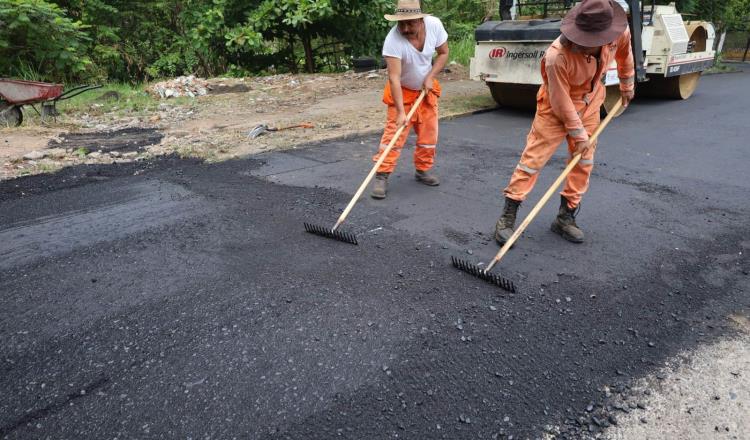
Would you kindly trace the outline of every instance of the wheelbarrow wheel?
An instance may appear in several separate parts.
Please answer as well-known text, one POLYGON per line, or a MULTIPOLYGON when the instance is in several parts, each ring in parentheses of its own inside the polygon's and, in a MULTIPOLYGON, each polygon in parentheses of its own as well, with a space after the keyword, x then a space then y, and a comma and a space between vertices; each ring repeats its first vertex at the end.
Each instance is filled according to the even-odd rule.
POLYGON ((21 125, 23 121, 23 114, 19 106, 15 106, 6 104, 0 104, 0 127, 16 127, 21 125))

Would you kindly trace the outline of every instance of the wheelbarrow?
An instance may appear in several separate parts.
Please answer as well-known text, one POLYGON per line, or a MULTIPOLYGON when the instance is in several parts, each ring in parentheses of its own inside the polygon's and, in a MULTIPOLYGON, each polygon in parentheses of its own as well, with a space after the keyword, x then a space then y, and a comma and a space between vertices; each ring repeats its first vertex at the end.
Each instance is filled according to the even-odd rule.
POLYGON ((58 101, 69 99, 91 90, 101 88, 101 85, 87 85, 75 87, 63 92, 63 85, 39 82, 16 80, 0 78, 0 126, 20 126, 23 120, 22 106, 29 105, 42 117, 43 122, 52 117, 56 117, 60 115, 56 107, 58 101), (34 105, 41 104, 41 113, 34 105))

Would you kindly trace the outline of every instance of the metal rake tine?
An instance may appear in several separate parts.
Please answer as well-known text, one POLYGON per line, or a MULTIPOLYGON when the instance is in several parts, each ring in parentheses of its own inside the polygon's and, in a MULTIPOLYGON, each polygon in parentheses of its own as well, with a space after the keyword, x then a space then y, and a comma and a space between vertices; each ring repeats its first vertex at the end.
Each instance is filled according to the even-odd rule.
POLYGON ((476 277, 510 292, 511 293, 516 293, 516 288, 513 282, 505 278, 482 269, 475 265, 452 256, 452 263, 454 267, 476 277))
POLYGON ((332 230, 324 227, 307 223, 304 223, 305 228, 306 232, 325 237, 348 243, 355 245, 359 245, 355 234, 349 233, 344 233, 336 230, 332 230))

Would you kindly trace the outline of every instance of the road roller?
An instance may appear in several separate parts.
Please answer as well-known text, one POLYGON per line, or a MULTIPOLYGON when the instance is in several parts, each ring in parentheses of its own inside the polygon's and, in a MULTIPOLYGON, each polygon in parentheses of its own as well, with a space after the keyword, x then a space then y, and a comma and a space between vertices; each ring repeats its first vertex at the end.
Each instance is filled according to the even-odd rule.
MULTIPOLYGON (((485 22, 475 30, 476 48, 470 67, 471 79, 486 82, 494 99, 500 106, 533 109, 536 103, 535 96, 542 82, 541 62, 547 48, 560 34, 561 21, 566 12, 576 4, 572 1, 514 0, 510 5, 508 0, 501 0, 500 4, 502 20, 485 22)), ((656 1, 616 0, 627 12, 632 36, 632 47, 636 67, 637 87, 636 96, 647 96, 687 100, 697 89, 702 72, 714 66, 716 55, 714 47, 716 36, 714 25, 705 21, 685 21, 674 3, 657 6, 656 1)), ((619 98, 619 81, 614 61, 603 80, 607 88, 607 96, 601 112, 606 113, 619 98)))

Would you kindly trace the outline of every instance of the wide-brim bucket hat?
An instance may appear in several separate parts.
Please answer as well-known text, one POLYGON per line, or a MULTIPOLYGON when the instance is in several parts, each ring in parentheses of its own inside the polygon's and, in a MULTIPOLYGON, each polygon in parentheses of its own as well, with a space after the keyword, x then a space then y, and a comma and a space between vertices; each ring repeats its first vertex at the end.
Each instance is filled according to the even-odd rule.
POLYGON ((623 8, 616 2, 612 0, 584 0, 569 11, 562 21, 561 32, 570 41, 583 47, 596 47, 603 46, 612 42, 616 39, 626 30, 628 25, 627 14, 623 8))

